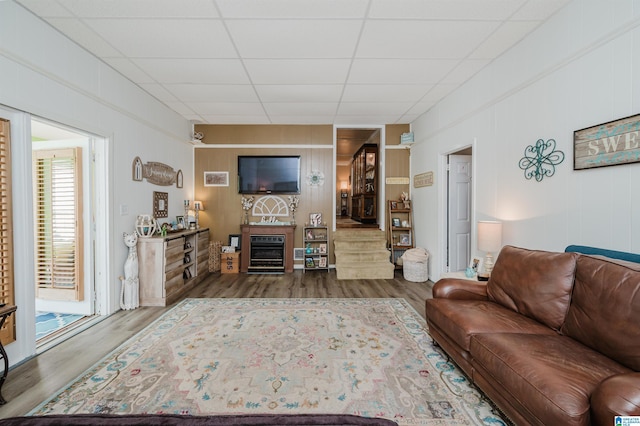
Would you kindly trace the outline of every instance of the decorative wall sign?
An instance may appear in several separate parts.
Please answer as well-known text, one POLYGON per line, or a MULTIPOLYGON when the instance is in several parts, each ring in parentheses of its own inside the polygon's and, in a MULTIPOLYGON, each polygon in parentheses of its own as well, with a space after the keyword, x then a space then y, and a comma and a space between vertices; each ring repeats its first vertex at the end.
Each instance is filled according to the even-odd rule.
POLYGON ((574 170, 610 166, 640 162, 640 114, 583 129, 574 131, 574 170))
POLYGON ((433 173, 434 172, 431 171, 423 173, 415 175, 414 176, 414 187, 417 188, 429 186, 433 186, 433 173))
POLYGON ((154 191, 153 194, 153 214, 155 218, 164 218, 168 217, 168 193, 164 192, 160 192, 154 191))
POLYGON ((142 181, 144 177, 149 183, 161 186, 169 186, 175 184, 178 177, 176 171, 171 167, 165 164, 157 162, 149 162, 144 165, 139 157, 135 157, 132 163, 132 181, 142 181))
POLYGON ((205 171, 204 174, 204 186, 215 186, 220 187, 225 186, 229 186, 229 175, 228 171, 205 171))
POLYGON ((268 195, 259 198, 255 203, 253 207, 252 214, 254 216, 271 216, 278 217, 289 216, 289 207, 285 201, 285 200, 278 196, 272 195, 268 195))
POLYGON ((411 180, 407 177, 386 177, 385 179, 385 183, 389 185, 392 184, 398 184, 400 185, 405 184, 409 184, 411 180))
POLYGON ((536 178, 534 179, 539 182, 546 176, 550 177, 555 174, 555 166, 563 162, 565 157, 563 151, 555 150, 556 142, 553 138, 545 142, 543 139, 539 139, 535 145, 528 146, 525 150, 524 156, 519 162, 519 167, 523 170, 526 179, 536 178))

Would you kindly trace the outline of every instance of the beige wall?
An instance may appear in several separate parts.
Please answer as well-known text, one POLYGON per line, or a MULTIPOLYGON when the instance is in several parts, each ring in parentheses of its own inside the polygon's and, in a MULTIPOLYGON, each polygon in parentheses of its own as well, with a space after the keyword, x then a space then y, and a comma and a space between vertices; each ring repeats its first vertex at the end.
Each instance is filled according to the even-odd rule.
MULTIPOLYGON (((237 155, 301 155, 301 193, 299 197, 299 208, 295 215, 297 224, 295 235, 296 247, 302 247, 302 229, 310 213, 321 212, 329 228, 333 228, 334 213, 332 208, 343 172, 338 179, 337 188, 333 185, 333 126, 329 125, 198 125, 195 130, 204 134, 203 147, 196 148, 194 159, 195 190, 194 198, 202 201, 206 210, 200 213, 200 225, 210 228, 211 241, 221 241, 227 245, 229 234, 239 234, 243 213, 241 205, 241 196, 237 190, 237 155), (229 171, 229 187, 205 187, 203 177, 205 171, 229 171), (306 177, 313 170, 318 170, 325 174, 325 185, 312 187, 307 184, 306 177)), ((408 176, 409 158, 407 150, 387 150, 387 176, 408 176)), ((387 127, 386 143, 390 145, 398 143, 402 132, 408 131, 409 125, 392 125, 387 127)), ((394 185, 387 185, 388 196, 397 199, 401 191, 408 190, 408 186, 394 185)), ((335 261, 332 253, 330 263, 335 261)))

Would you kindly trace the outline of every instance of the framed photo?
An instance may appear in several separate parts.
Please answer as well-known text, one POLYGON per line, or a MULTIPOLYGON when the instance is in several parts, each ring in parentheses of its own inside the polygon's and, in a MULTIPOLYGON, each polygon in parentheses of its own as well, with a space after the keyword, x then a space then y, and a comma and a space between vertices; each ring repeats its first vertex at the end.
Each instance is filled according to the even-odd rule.
POLYGON ((310 213, 310 225, 313 226, 318 226, 322 225, 322 213, 310 213))
POLYGON ((393 210, 397 209, 397 201, 393 201, 389 202, 391 203, 391 209, 393 210))
POLYGON ((168 217, 168 193, 164 192, 160 192, 154 191, 153 194, 153 214, 155 218, 164 218, 168 217))
POLYGON ((400 234, 399 238, 399 242, 398 245, 405 246, 409 246, 411 245, 411 241, 410 234, 400 234))
POLYGON ((179 229, 183 229, 186 228, 185 221, 185 220, 184 216, 176 216, 176 222, 179 228, 181 224, 181 228, 179 229))
POLYGON ((313 257, 307 257, 305 261, 305 267, 308 268, 315 268, 315 263, 313 257))
POLYGON ((320 257, 319 260, 318 267, 325 268, 327 267, 327 258, 325 257, 320 257))
POLYGON ((229 173, 226 171, 204 171, 204 187, 225 187, 229 186, 229 173))
POLYGON ((304 248, 294 248, 294 261, 299 261, 304 260, 304 256, 305 250, 304 248))
POLYGON ((241 249, 241 234, 230 234, 229 237, 229 246, 233 246, 238 251, 242 250, 241 249))
POLYGON ((313 230, 308 229, 306 233, 306 239, 309 240, 313 240, 314 238, 313 230))
POLYGON ((477 257, 473 257, 470 262, 470 263, 469 267, 473 269, 476 273, 480 272, 483 262, 482 258, 477 257))
POLYGON ((327 252, 327 244, 323 244, 325 243, 319 245, 319 253, 322 254, 326 254, 327 252))
POLYGON ((399 218, 392 218, 392 226, 395 227, 400 227, 401 225, 401 223, 399 218))

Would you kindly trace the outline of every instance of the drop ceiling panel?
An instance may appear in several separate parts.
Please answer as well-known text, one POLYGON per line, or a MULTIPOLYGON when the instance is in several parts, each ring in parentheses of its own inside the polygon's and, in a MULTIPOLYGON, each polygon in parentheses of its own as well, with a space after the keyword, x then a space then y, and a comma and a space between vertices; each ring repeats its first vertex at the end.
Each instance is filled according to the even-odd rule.
POLYGON ((164 19, 93 19, 87 22, 99 35, 110 41, 113 47, 127 56, 138 58, 232 58, 237 57, 236 53, 224 27, 220 20, 164 19))
MULTIPOLYGON (((273 123, 375 124, 407 122, 418 117, 500 55, 518 43, 570 0, 163 0, 15 0, 58 30, 187 119, 204 123, 254 124, 273 123)), ((38 33, 34 31, 33 49, 40 49, 38 33)), ((50 62, 53 73, 65 58, 50 62)))
POLYGON ((350 58, 353 54, 360 29, 360 21, 355 20, 232 20, 227 22, 228 28, 241 56, 249 58, 350 58))

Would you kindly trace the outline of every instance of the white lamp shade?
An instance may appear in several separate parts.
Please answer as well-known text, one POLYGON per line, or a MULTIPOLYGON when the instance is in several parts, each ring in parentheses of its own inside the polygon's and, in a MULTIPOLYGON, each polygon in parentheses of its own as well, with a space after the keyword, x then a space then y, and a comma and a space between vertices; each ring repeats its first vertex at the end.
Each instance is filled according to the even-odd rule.
POLYGON ((341 190, 347 190, 348 188, 348 183, 346 181, 342 181, 340 186, 341 190))
POLYGON ((486 252, 497 252, 502 246, 502 223, 495 221, 478 221, 478 250, 486 252))
POLYGON ((193 203, 194 209, 200 211, 204 211, 204 207, 202 202, 200 201, 195 201, 194 199, 193 203))

